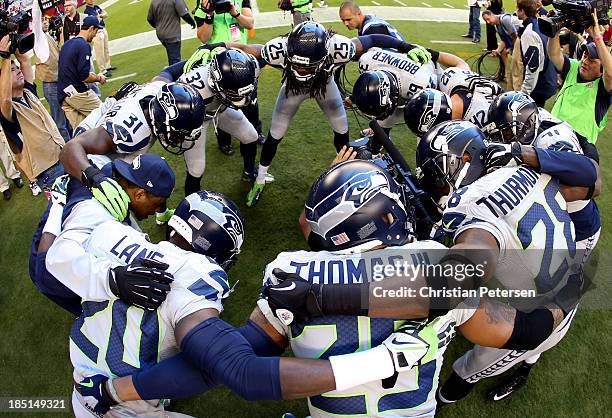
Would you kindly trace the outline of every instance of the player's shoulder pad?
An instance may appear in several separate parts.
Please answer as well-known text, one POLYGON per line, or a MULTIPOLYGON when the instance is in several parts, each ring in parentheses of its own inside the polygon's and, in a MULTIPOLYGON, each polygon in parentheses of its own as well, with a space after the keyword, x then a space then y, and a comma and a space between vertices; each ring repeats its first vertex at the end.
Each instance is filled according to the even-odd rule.
POLYGON ((285 65, 285 61, 287 54, 287 36, 280 36, 269 41, 265 43, 261 51, 261 56, 264 61, 270 65, 279 67, 285 65))
POLYGON ((332 58, 334 64, 343 64, 351 61, 356 54, 356 49, 355 45, 351 39, 345 36, 337 34, 333 34, 329 40, 328 45, 328 53, 332 58))

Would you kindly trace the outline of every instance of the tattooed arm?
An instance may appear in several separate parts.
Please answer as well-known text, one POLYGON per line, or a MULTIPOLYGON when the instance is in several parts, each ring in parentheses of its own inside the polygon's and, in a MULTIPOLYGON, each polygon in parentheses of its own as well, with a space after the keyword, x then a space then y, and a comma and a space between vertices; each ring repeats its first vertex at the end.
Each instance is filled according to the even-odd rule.
POLYGON ((529 314, 521 313, 511 306, 488 298, 483 298, 478 308, 472 317, 458 328, 469 341, 484 346, 499 348, 514 348, 517 344, 525 349, 538 345, 546 339, 550 334, 561 322, 565 316, 563 310, 555 304, 550 304, 529 314), (512 347, 507 346, 512 340, 512 347))

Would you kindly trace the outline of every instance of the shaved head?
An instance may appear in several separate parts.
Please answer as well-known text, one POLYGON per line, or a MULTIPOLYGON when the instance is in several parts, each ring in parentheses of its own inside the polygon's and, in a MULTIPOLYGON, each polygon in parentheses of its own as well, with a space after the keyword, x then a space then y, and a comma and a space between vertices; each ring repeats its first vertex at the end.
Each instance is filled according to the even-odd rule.
POLYGON ((361 29, 365 17, 361 11, 360 7, 356 2, 348 1, 341 4, 339 11, 339 15, 342 22, 349 30, 361 29))

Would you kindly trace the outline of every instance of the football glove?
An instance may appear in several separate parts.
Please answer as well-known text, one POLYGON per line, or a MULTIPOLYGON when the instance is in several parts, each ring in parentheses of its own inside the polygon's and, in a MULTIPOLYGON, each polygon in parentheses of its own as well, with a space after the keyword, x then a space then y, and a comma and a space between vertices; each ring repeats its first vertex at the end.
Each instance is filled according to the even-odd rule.
POLYGON ((167 264, 152 260, 143 259, 139 259, 128 265, 111 268, 108 275, 110 289, 116 296, 125 302, 140 308, 148 310, 156 310, 165 299, 167 294, 170 290, 170 284, 173 280, 173 276, 166 271, 169 266, 167 264))
POLYGON ((51 187, 51 200, 53 204, 58 204, 65 207, 66 202, 67 190, 68 184, 70 180, 70 175, 66 174, 56 178, 54 182, 51 187))
POLYGON ((419 45, 414 45, 415 47, 407 53, 408 58, 415 62, 417 62, 423 65, 431 61, 432 57, 431 53, 425 48, 419 45))
POLYGON ((428 353, 429 347, 429 343, 419 336, 419 330, 412 326, 406 326, 400 328, 386 339, 382 343, 389 351, 393 359, 395 371, 399 373, 409 370, 414 366, 420 363, 421 359, 428 353))
POLYGON ((322 316, 322 286, 318 284, 310 283, 297 274, 293 273, 287 273, 280 269, 274 269, 272 273, 278 280, 278 284, 264 285, 262 292, 262 296, 267 300, 271 310, 274 314, 284 325, 288 326, 294 323, 299 323, 308 321, 312 316, 322 316))
POLYGON ((205 44, 199 47, 186 62, 183 68, 183 72, 186 73, 193 69, 202 65, 206 65, 210 61, 213 56, 226 49, 223 43, 216 43, 212 44, 205 44))
POLYGON ((105 175, 102 171, 95 167, 90 166, 82 173, 82 183, 91 189, 93 197, 101 203, 114 218, 121 222, 124 221, 128 214, 128 206, 130 202, 130 198, 120 185, 113 179, 105 175))
POLYGON ((485 160, 485 170, 487 174, 491 173, 499 168, 506 167, 515 167, 522 164, 521 149, 521 145, 518 141, 511 144, 491 143, 487 148, 485 160))
POLYGON ((109 380, 110 379, 106 376, 100 374, 91 376, 85 378, 75 385, 75 389, 82 395, 86 408, 101 418, 110 410, 112 406, 117 405, 118 403, 109 392, 106 385, 109 380))

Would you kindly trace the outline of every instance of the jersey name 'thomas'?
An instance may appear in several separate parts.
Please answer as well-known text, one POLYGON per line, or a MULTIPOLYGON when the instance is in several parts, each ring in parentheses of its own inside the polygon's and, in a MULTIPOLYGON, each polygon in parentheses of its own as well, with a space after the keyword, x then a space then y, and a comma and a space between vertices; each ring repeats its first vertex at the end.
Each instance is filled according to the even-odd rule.
MULTIPOLYGON (((323 69, 331 73, 336 68, 350 62, 356 53, 355 46, 351 40, 345 36, 334 34, 329 40, 328 45, 328 65, 323 69)), ((268 41, 261 50, 261 57, 269 65, 279 68, 285 68, 286 64, 287 50, 287 36, 281 36, 268 41)))
MULTIPOLYGON (((314 418, 345 416, 351 415, 369 417, 419 416, 432 415, 435 409, 435 394, 444 351, 454 335, 454 328, 467 320, 474 312, 469 309, 456 309, 425 327, 419 334, 430 342, 431 348, 421 365, 400 374, 394 387, 390 389, 384 389, 380 380, 342 391, 335 391, 309 398, 310 415, 314 418)), ((366 266, 374 264, 371 260, 377 259, 388 264, 405 261, 420 263, 425 259, 434 264, 439 260, 445 247, 438 243, 430 241, 424 241, 403 246, 356 254, 299 251, 282 253, 266 267, 264 283, 277 283, 271 273, 274 268, 280 268, 288 272, 299 274, 303 278, 315 283, 333 283, 348 284, 362 281, 371 281, 372 275, 363 274, 369 267, 358 268, 362 273, 358 280, 352 272, 366 259, 366 266)), ((418 327, 424 326, 421 322, 389 319, 372 319, 365 317, 327 316, 314 318, 305 324, 283 327, 285 334, 290 340, 292 349, 296 357, 326 359, 330 356, 365 350, 378 345, 403 323, 418 327)))
POLYGON ((435 64, 431 61, 426 64, 422 65, 411 60, 404 54, 378 48, 373 48, 362 55, 359 60, 359 66, 360 72, 381 70, 390 72, 394 74, 398 83, 400 97, 408 100, 425 88, 437 88, 437 76, 435 73, 435 64))
POLYGON ((183 250, 168 242, 154 244, 148 241, 145 235, 115 221, 109 221, 98 226, 91 235, 86 246, 88 252, 97 257, 103 257, 123 266, 143 256, 169 264, 168 272, 175 277, 166 299, 156 311, 147 311, 127 304, 120 300, 83 300, 83 313, 73 324, 70 336, 70 348, 71 360, 74 366, 74 379, 79 382, 83 377, 98 374, 109 376, 124 376, 150 366, 179 351, 174 336, 174 328, 181 319, 192 313, 205 308, 212 308, 222 312, 222 299, 228 296, 230 290, 226 274, 218 265, 205 256, 183 250))
POLYGON ((512 289, 533 289, 542 294, 556 288, 570 268, 576 248, 574 227, 567 211, 567 205, 560 192, 558 181, 547 174, 538 173, 525 166, 514 168, 501 168, 469 185, 459 189, 450 197, 443 215, 442 224, 446 232, 456 237, 463 232, 472 228, 484 229, 492 234, 498 242, 500 253, 496 272, 496 276, 503 285, 512 289))

